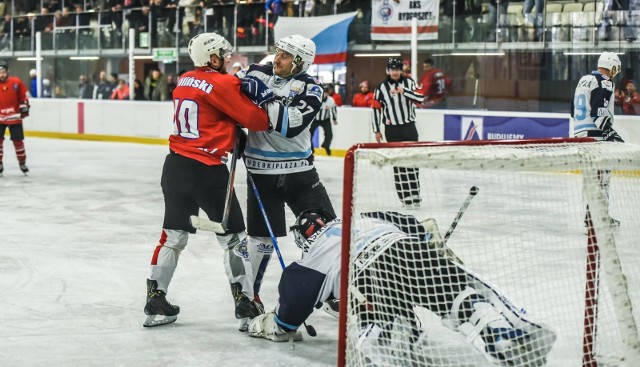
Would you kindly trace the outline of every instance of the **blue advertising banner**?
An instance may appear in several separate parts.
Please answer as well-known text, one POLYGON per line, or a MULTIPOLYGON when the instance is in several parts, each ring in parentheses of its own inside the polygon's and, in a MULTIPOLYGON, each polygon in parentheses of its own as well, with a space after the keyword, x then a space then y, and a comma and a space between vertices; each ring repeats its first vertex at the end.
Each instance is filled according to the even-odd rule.
POLYGON ((444 122, 444 140, 511 140, 545 138, 564 138, 569 137, 569 118, 563 118, 511 117, 499 116, 475 116, 453 115, 445 115, 444 122))

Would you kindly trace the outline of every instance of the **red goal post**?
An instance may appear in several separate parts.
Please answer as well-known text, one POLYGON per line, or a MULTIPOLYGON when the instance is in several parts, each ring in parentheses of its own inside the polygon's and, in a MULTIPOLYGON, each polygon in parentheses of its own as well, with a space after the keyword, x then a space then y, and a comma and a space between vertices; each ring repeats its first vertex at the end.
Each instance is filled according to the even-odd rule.
MULTIPOLYGON (((351 309, 354 255, 351 248, 354 219, 364 211, 389 210, 415 215, 417 219, 433 216, 440 218, 440 230, 445 230, 462 200, 459 188, 479 185, 481 193, 453 237, 450 245, 471 270, 487 274, 491 281, 521 302, 529 302, 536 321, 561 325, 552 325, 559 337, 549 354, 548 365, 572 365, 578 358, 582 366, 615 365, 640 360, 637 320, 640 316, 640 231, 640 176, 640 147, 631 144, 599 143, 586 138, 503 141, 466 141, 359 144, 352 147, 345 157, 344 173, 342 262, 338 356, 338 366, 363 365, 362 361, 351 364, 347 357, 364 354, 353 350, 358 348, 356 330, 348 329, 361 321, 357 310, 351 309), (566 312, 561 304, 539 307, 554 300, 545 299, 544 295, 554 293, 543 284, 534 284, 529 291, 527 281, 545 283, 545 277, 539 277, 556 248, 572 262, 571 284, 561 291, 571 295, 566 312), (422 204, 418 207, 408 207, 400 201, 394 167, 410 167, 418 169, 422 204), (510 260, 507 271, 493 269, 468 259, 490 262, 495 258, 510 260), (609 225, 612 216, 609 209, 623 222, 618 230, 609 225), (542 250, 548 248, 539 259, 519 256, 518 250, 530 255, 542 250), (602 186, 602 172, 611 172, 611 185, 602 186), (482 229, 497 223, 498 227, 487 233, 482 229), (547 246, 534 246, 537 237, 547 246), (503 277, 513 277, 517 280, 502 283, 503 277), (544 314, 551 309, 560 310, 560 314, 544 314), (563 354, 577 354, 569 359, 563 359, 563 354), (542 294, 541 300, 526 292, 542 294), (523 233, 510 233, 509 229, 517 229, 523 233), (590 216, 585 216, 585 207, 589 208, 590 216), (513 252, 504 257, 502 252, 513 252), (567 344, 563 338, 572 339, 567 344)), ((554 276, 565 276, 561 269, 552 270, 554 276)), ((557 267, 564 267, 558 258, 557 267)), ((445 341, 443 348, 451 348, 445 341)))

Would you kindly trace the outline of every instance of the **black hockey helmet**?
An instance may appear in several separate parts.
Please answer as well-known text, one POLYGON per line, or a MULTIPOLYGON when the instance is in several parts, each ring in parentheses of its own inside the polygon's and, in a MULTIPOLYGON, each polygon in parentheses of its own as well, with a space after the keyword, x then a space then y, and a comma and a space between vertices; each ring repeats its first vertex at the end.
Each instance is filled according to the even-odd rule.
POLYGON ((387 68, 388 70, 392 70, 397 69, 402 70, 404 66, 404 64, 402 60, 398 58, 390 58, 388 59, 387 68))
POLYGON ((337 218, 327 211, 320 208, 311 208, 313 209, 308 209, 300 213, 296 220, 294 225, 289 229, 293 232, 296 245, 305 251, 308 247, 306 243, 308 238, 313 235, 322 228, 326 226, 327 223, 337 218))
POLYGON ((4 60, 0 60, 0 70, 3 70, 8 71, 8 63, 4 60))

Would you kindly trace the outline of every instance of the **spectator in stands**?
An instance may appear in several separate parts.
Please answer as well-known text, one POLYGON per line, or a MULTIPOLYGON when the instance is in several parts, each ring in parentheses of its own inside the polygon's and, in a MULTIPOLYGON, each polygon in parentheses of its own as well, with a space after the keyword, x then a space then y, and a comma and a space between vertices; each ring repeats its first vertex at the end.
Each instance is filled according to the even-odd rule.
POLYGON ((411 61, 405 60, 403 62, 403 70, 402 68, 403 76, 406 78, 412 78, 411 70, 411 66, 410 62, 411 61))
POLYGON ((56 85, 54 88, 54 93, 53 98, 67 98, 66 94, 60 85, 56 85))
POLYGON ((173 92, 174 90, 177 86, 177 84, 175 80, 175 76, 172 74, 168 74, 166 77, 167 98, 172 99, 173 92))
POLYGON ((335 103, 338 107, 343 105, 343 100, 341 95, 340 94, 335 92, 334 86, 332 84, 328 84, 324 86, 326 92, 328 96, 332 97, 335 103))
MULTIPOLYGON (((63 49, 68 49, 72 41, 70 33, 66 31, 62 31, 57 33, 57 47, 63 49)), ((54 27, 63 27, 67 26, 68 20, 68 11, 65 6, 65 13, 59 10, 55 11, 54 16, 54 27)))
POLYGON ((191 22, 187 21, 188 26, 190 31, 190 36, 191 38, 198 34, 203 33, 204 31, 203 9, 199 7, 196 7, 194 13, 194 17, 192 21, 191 22))
POLYGON ((282 0, 266 0, 265 5, 265 10, 269 13, 270 21, 276 22, 279 16, 283 14, 284 12, 284 1, 282 0))
POLYGON ((51 14, 61 10, 61 5, 58 0, 47 0, 43 2, 43 7, 46 7, 49 13, 51 14))
POLYGON ((141 80, 135 79, 134 82, 134 100, 146 100, 144 93, 144 87, 140 81, 141 80))
POLYGON ((78 97, 80 99, 91 99, 93 98, 94 86, 92 83, 89 83, 85 75, 81 75, 79 76, 78 97))
POLYGON ((489 25, 491 28, 489 32, 489 35, 487 40, 491 42, 496 41, 496 34, 497 26, 503 27, 505 26, 504 22, 506 18, 507 11, 509 0, 490 0, 489 11, 490 16, 489 19, 489 25))
POLYGON ((106 71, 100 71, 99 75, 99 79, 96 87, 94 93, 94 99, 110 99, 112 94, 115 87, 113 83, 108 80, 106 71))
POLYGON ((111 99, 118 100, 127 100, 129 99, 130 89, 129 87, 123 79, 119 79, 116 87, 113 91, 112 96, 111 94, 111 99))
POLYGON ((12 20, 11 14, 8 13, 4 15, 3 23, 0 29, 0 51, 8 51, 10 47, 11 35, 11 31, 12 23, 14 23, 13 18, 12 20))
POLYGON ((160 71, 161 70, 153 69, 149 74, 145 81, 144 89, 147 100, 154 101, 163 101, 167 100, 167 91, 166 80, 164 76, 160 71))
POLYGON ((627 92, 623 99, 622 106, 623 113, 626 115, 640 115, 640 94, 637 90, 637 82, 631 79, 626 86, 627 92))
POLYGON ((539 31, 540 33, 542 26, 544 3, 546 2, 543 0, 524 0, 523 7, 523 13, 525 24, 529 26, 533 26, 535 30, 535 36, 534 40, 537 41, 540 39, 539 31), (535 2, 535 16, 532 12, 534 6, 535 2))
POLYGON ((48 7, 42 7, 40 11, 40 15, 35 18, 35 22, 34 26, 36 31, 48 32, 52 32, 55 18, 54 15, 50 14, 48 7))
POLYGON ((30 84, 30 90, 29 88, 30 97, 35 98, 38 96, 37 93, 37 73, 36 69, 30 69, 29 74, 31 79, 30 84))
POLYGON ((424 101, 422 105, 425 108, 438 108, 443 109, 447 108, 446 94, 448 89, 451 85, 451 81, 442 70, 434 66, 433 59, 427 58, 423 63, 423 74, 419 92, 424 95, 424 101))
POLYGON ((108 9, 110 13, 110 20, 108 24, 112 25, 112 29, 110 31, 110 46, 114 48, 121 47, 123 34, 122 33, 124 21, 124 16, 123 7, 126 0, 107 0, 107 4, 105 5, 105 9, 108 9))
POLYGON ((51 85, 50 80, 46 78, 42 78, 42 83, 41 98, 52 98, 53 93, 51 85))
POLYGON ((623 91, 626 91, 626 86, 630 81, 634 80, 634 69, 632 68, 626 68, 622 77, 619 84, 619 88, 623 91))
POLYGON ((364 79, 359 85, 360 91, 354 95, 352 102, 352 107, 372 107, 373 99, 374 98, 373 93, 369 90, 370 86, 368 81, 364 79))

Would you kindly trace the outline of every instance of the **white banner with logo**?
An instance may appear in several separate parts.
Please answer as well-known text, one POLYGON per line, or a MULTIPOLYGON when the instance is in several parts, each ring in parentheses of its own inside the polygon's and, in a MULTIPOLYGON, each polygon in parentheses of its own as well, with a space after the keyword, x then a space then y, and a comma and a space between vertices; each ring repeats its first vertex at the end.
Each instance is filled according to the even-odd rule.
POLYGON ((372 0, 372 11, 371 40, 409 41, 411 37, 411 21, 414 16, 417 20, 417 26, 418 40, 430 40, 439 38, 438 37, 439 0, 372 0))

